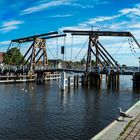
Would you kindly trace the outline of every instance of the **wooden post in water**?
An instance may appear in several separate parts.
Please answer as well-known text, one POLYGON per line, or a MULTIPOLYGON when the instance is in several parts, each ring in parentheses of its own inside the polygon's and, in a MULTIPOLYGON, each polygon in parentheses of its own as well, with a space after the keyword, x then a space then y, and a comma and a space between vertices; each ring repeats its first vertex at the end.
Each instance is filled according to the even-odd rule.
POLYGON ((71 85, 71 80, 69 75, 68 77, 68 89, 70 89, 71 85))
POLYGON ((112 76, 112 80, 111 83, 112 81, 111 85, 112 83, 112 88, 116 87, 115 86, 115 74, 113 74, 112 76))
POLYGON ((73 82, 75 88, 76 85, 76 76, 74 76, 74 81, 73 82))
POLYGON ((62 72, 61 85, 61 89, 64 90, 65 90, 66 86, 65 79, 66 79, 66 75, 64 71, 62 72))
MULTIPOLYGON (((37 84, 45 84, 45 74, 43 73, 37 73, 37 80, 36 78, 37 84)), ((31 76, 30 74, 28 81, 33 78, 32 74, 31 76)))
POLYGON ((101 83, 101 78, 99 73, 95 72, 91 72, 89 76, 90 76, 90 86, 96 87, 100 87, 101 83))
POLYGON ((111 85, 111 75, 108 75, 107 83, 107 87, 109 87, 110 89, 111 85))
POLYGON ((117 88, 119 88, 120 82, 120 75, 118 73, 116 79, 116 84, 117 88))
POLYGON ((77 85, 78 88, 79 84, 79 75, 77 75, 77 81, 76 79, 77 85))
POLYGON ((136 89, 140 89, 140 72, 135 72, 133 76, 133 88, 136 89))

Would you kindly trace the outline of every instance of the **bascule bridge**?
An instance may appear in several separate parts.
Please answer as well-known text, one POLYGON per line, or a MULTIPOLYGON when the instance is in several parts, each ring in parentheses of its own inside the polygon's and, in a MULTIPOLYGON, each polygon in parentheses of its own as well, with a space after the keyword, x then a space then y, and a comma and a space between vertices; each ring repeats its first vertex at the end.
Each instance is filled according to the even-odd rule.
POLYGON ((19 63, 19 65, 22 65, 23 67, 28 65, 28 66, 27 70, 29 74, 34 74, 36 69, 37 64, 41 59, 42 64, 39 66, 43 68, 43 69, 47 69, 48 67, 48 59, 46 49, 47 48, 46 44, 46 40, 54 38, 63 37, 67 35, 63 34, 58 34, 58 32, 51 32, 49 33, 41 34, 32 36, 24 37, 25 38, 20 38, 12 40, 9 46, 8 51, 11 48, 13 43, 14 43, 14 46, 16 42, 17 46, 16 45, 17 49, 21 44, 25 43, 32 42, 32 43, 27 50, 22 58, 19 63))
MULTIPOLYGON (((104 73, 104 70, 96 72, 91 71, 90 66, 91 68, 91 55, 94 55, 96 64, 96 66, 102 65, 100 66, 104 67, 108 67, 108 73, 107 80, 108 86, 115 85, 119 85, 119 75, 121 74, 120 69, 120 67, 118 63, 111 55, 102 44, 101 45, 100 38, 101 36, 112 37, 130 37, 136 44, 140 49, 140 45, 134 36, 129 32, 125 32, 107 31, 96 31, 90 30, 92 31, 87 30, 83 31, 84 30, 64 30, 64 33, 71 33, 72 37, 73 35, 78 36, 88 36, 88 46, 87 57, 86 66, 85 77, 85 82, 86 86, 89 82, 92 85, 96 86, 100 86, 101 80, 101 75, 98 73, 104 73)), ((136 83, 140 84, 140 82, 138 82, 140 77, 136 81, 136 83)), ((134 80, 136 79, 134 74, 134 80)), ((136 77, 138 77, 137 75, 136 77)))
MULTIPOLYGON (((21 44, 31 42, 31 46, 26 46, 27 51, 26 49, 25 53, 19 63, 19 65, 23 67, 27 67, 26 69, 24 68, 24 70, 21 68, 15 72, 15 75, 21 73, 25 73, 30 77, 29 75, 36 75, 37 73, 37 79, 44 79, 44 76, 46 72, 60 72, 64 71, 71 72, 76 72, 84 73, 83 82, 86 85, 90 85, 98 87, 101 85, 102 74, 105 74, 107 78, 107 84, 109 87, 113 85, 114 86, 118 86, 119 84, 119 77, 121 74, 128 75, 133 75, 133 82, 136 87, 139 87, 140 83, 140 72, 136 73, 132 72, 129 73, 125 72, 121 73, 120 67, 118 63, 102 44, 99 38, 103 36, 108 37, 128 37, 132 39, 138 47, 139 49, 140 47, 140 46, 138 42, 134 36, 129 32, 104 31, 82 30, 63 30, 64 34, 58 34, 58 32, 51 32, 43 34, 42 34, 20 38, 12 40, 8 48, 8 50, 14 46, 15 48, 15 43, 17 48, 20 48, 21 44), (64 68, 62 69, 52 69, 48 68, 48 58, 47 54, 46 49, 49 46, 46 46, 46 41, 49 39, 63 37, 65 38, 67 33, 69 33, 73 36, 84 36, 88 37, 88 41, 86 63, 86 70, 82 69, 82 70, 64 68), (91 62, 92 56, 94 56, 96 65, 96 71, 91 70, 91 62), (37 70, 38 63, 39 61, 42 62, 40 67, 44 68, 42 69, 37 70)), ((59 59, 57 57, 57 55, 55 59, 59 59)))

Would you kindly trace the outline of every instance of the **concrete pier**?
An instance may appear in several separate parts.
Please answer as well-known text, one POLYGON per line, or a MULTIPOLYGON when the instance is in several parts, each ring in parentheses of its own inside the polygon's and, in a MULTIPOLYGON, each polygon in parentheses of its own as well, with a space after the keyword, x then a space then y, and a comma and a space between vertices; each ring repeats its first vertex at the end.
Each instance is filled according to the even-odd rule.
MULTIPOLYGON (((125 118, 124 121, 118 121, 116 120, 110 124, 110 125, 105 128, 95 136, 92 138, 90 139, 93 140, 116 140, 120 138, 122 133, 123 133, 126 128, 126 126, 128 126, 131 121, 135 121, 137 116, 140 114, 140 101, 139 101, 135 104, 127 111, 125 112, 127 113, 131 116, 133 117, 131 118, 125 118)), ((119 117, 118 120, 122 120, 122 117, 119 117)), ((138 121, 140 121, 139 119, 138 121)), ((134 139, 133 137, 132 139, 134 139)), ((140 129, 139 130, 140 132, 140 129)))

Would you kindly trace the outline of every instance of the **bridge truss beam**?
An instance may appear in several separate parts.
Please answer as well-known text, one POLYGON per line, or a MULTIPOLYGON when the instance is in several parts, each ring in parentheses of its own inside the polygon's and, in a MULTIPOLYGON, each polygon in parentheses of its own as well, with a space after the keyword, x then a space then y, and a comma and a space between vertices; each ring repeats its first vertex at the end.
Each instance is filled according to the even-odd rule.
POLYGON ((138 46, 140 49, 140 46, 138 42, 134 36, 129 32, 124 32, 108 31, 96 31, 90 30, 92 31, 85 30, 87 31, 79 30, 65 30, 62 32, 67 33, 71 33, 71 35, 88 36, 89 36, 88 52, 87 55, 86 72, 89 72, 89 69, 91 61, 91 55, 92 53, 95 57, 96 67, 99 64, 104 65, 108 65, 113 67, 115 66, 119 66, 117 62, 109 53, 103 46, 99 41, 99 39, 97 39, 101 36, 105 36, 118 37, 132 37, 135 42, 138 46), (93 49, 94 47, 94 51, 93 49))
POLYGON ((29 48, 27 50, 20 62, 19 65, 26 65, 28 62, 29 66, 28 69, 30 70, 28 71, 33 73, 35 70, 36 65, 43 57, 42 65, 45 69, 48 64, 47 54, 46 49, 46 40, 49 39, 61 37, 65 37, 67 35, 65 34, 58 34, 58 32, 52 32, 48 33, 42 34, 26 37, 12 40, 8 48, 8 50, 12 47, 12 43, 16 43, 18 44, 17 47, 21 44, 23 43, 32 42, 33 42, 29 48))

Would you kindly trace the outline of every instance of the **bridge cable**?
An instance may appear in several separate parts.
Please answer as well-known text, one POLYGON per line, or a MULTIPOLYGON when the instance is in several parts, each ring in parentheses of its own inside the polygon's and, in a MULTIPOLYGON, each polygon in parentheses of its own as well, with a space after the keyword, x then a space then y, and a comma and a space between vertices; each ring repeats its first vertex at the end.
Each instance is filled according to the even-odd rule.
POLYGON ((125 42, 126 42, 127 38, 125 38, 121 45, 118 49, 113 55, 116 55, 120 49, 121 49, 125 42))
POLYGON ((72 34, 71 43, 71 52, 70 61, 72 61, 72 57, 73 49, 73 36, 72 34))
POLYGON ((55 57, 53 53, 52 52, 49 47, 47 47, 50 53, 53 57, 55 60, 55 57))
POLYGON ((88 38, 80 50, 77 54, 72 61, 74 61, 78 56, 81 52, 87 43, 89 39, 88 38))

